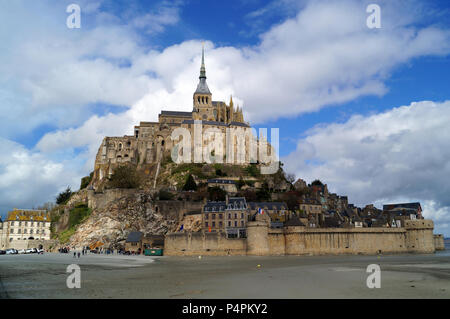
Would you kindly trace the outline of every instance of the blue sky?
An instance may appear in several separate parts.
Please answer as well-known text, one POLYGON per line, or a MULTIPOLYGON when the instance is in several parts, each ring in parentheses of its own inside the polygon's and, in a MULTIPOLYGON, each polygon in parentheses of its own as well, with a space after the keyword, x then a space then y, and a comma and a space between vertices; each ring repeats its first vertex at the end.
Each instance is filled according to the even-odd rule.
POLYGON ((202 40, 206 42, 206 63, 208 82, 214 99, 225 100, 232 94, 235 102, 243 106, 246 118, 257 127, 280 127, 280 154, 287 170, 308 181, 317 178, 324 180, 332 191, 347 195, 355 204, 382 203, 404 200, 421 201, 429 217, 435 219, 437 230, 450 236, 450 202, 447 197, 450 186, 445 176, 450 170, 446 160, 450 155, 449 109, 450 57, 450 7, 448 1, 380 1, 382 29, 369 30, 365 24, 367 5, 374 1, 315 1, 297 0, 269 1, 256 0, 228 1, 132 1, 93 0, 67 1, 41 0, 32 3, 19 0, 0 4, 0 35, 3 39, 0 56, 4 62, 0 67, 0 146, 10 151, 0 155, 0 209, 3 215, 13 207, 33 207, 54 199, 55 195, 69 185, 74 189, 78 189, 80 178, 92 170, 93 160, 102 137, 127 134, 139 121, 154 120, 161 109, 191 110, 191 96, 197 81, 202 40), (66 28, 66 5, 79 3, 82 13, 82 29, 66 28))

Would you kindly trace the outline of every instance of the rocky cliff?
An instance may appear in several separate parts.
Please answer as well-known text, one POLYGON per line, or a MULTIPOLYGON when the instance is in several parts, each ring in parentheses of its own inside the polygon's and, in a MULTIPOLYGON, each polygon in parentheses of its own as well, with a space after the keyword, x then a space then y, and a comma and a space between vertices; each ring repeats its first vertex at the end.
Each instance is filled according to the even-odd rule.
POLYGON ((177 219, 162 213, 156 208, 151 194, 140 192, 129 192, 123 196, 109 202, 101 208, 94 209, 88 219, 82 223, 71 237, 68 245, 74 247, 78 247, 102 243, 107 247, 112 247, 117 248, 123 244, 130 231, 135 230, 156 235, 162 235, 169 231, 175 231, 179 224, 177 219))

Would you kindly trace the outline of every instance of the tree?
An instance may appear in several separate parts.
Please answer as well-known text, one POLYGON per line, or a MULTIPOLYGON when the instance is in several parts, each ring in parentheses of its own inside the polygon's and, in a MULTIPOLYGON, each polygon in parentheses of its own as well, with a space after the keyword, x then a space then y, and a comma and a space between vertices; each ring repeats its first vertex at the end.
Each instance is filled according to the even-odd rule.
POLYGON ((208 196, 209 200, 214 201, 225 201, 227 192, 219 187, 209 187, 208 190, 208 196))
POLYGON ((292 186, 295 181, 295 174, 290 173, 286 175, 286 178, 287 182, 289 182, 292 186))
POLYGON ((261 189, 257 191, 256 195, 258 200, 260 201, 265 200, 271 200, 271 195, 269 190, 268 183, 266 182, 264 182, 261 189))
POLYGON ((111 188, 138 188, 140 184, 140 179, 137 173, 135 168, 130 165, 123 165, 116 168, 107 185, 111 188))
POLYGON ((68 186, 66 190, 58 194, 58 195, 56 198, 56 204, 61 205, 63 205, 67 203, 70 198, 72 194, 72 192, 69 186, 68 186))
POLYGON ((197 189, 197 184, 196 184, 194 179, 192 175, 190 174, 187 179, 185 185, 183 186, 183 190, 186 191, 192 191, 190 190, 196 191, 197 189))
POLYGON ((311 184, 313 186, 323 186, 323 183, 319 180, 318 179, 314 180, 311 184))

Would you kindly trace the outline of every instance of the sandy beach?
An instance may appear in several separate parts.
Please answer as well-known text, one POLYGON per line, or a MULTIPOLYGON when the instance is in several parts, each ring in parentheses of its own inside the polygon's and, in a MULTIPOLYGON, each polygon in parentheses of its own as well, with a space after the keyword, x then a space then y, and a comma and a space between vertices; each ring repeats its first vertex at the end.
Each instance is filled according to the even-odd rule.
POLYGON ((156 257, 132 256, 89 255, 76 259, 70 254, 18 255, 0 255, 0 298, 233 298, 411 298, 450 298, 450 250, 427 255, 331 256, 250 257, 246 256, 220 257, 156 257), (81 271, 81 289, 69 289, 66 285, 67 274, 66 269, 69 264, 79 264, 81 271), (379 264, 381 269, 381 288, 368 289, 365 281, 369 275, 366 271, 368 264, 379 264))

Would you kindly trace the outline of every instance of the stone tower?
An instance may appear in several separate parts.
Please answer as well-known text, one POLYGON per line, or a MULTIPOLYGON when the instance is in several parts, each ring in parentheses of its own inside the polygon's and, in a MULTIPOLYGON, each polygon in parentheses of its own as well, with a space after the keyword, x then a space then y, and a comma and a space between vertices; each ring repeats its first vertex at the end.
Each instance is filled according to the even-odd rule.
POLYGON ((247 255, 251 255, 262 256, 269 254, 269 246, 268 233, 270 222, 270 217, 266 214, 257 214, 254 221, 248 222, 247 227, 247 255))
POLYGON ((210 91, 206 82, 206 70, 204 60, 204 48, 202 48, 202 59, 201 66, 200 70, 199 83, 195 92, 193 96, 193 118, 196 120, 215 121, 215 117, 214 110, 212 102, 212 95, 210 91))

